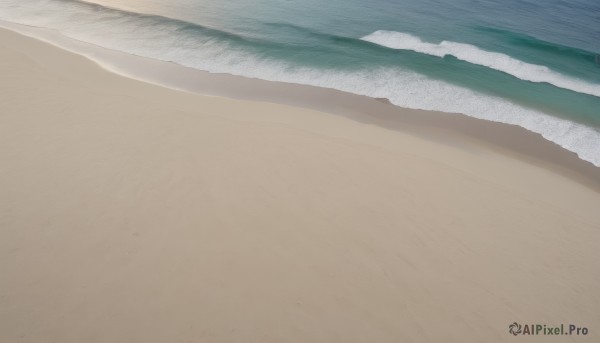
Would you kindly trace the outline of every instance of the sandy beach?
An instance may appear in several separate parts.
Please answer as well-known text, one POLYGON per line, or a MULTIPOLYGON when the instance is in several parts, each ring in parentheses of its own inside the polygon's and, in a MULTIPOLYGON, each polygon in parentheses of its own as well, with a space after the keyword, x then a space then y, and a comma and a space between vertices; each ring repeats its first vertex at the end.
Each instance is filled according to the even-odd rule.
POLYGON ((598 342, 600 326, 600 169, 525 129, 455 115, 400 109, 381 101, 254 80, 222 79, 202 86, 211 96, 175 90, 114 74, 86 58, 32 38, 0 28, 0 342, 511 342, 519 339, 534 342, 598 342), (572 324, 589 328, 588 336, 514 337, 507 330, 512 322, 555 325, 572 324), (286 94, 276 105, 270 87, 286 94), (251 87, 264 90, 248 95, 251 87))

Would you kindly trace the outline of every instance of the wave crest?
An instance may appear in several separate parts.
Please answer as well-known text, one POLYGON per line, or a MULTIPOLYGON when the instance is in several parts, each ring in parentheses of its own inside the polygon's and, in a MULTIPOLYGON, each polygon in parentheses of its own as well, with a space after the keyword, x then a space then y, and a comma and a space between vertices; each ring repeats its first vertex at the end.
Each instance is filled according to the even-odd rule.
POLYGON ((438 44, 425 42, 418 37, 406 33, 391 31, 379 30, 360 39, 385 47, 400 50, 408 50, 442 58, 449 55, 466 62, 483 66, 509 74, 522 80, 539 83, 548 83, 558 87, 576 92, 600 97, 600 85, 595 84, 563 75, 544 66, 527 63, 516 59, 504 54, 483 50, 474 45, 449 41, 443 41, 438 44))

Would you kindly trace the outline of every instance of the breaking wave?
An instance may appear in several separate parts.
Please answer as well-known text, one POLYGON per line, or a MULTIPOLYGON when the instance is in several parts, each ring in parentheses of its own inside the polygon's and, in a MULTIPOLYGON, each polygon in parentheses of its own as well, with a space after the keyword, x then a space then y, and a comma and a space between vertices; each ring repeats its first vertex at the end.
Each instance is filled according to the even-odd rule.
POLYGON ((561 88, 581 93, 600 97, 600 85, 591 83, 560 74, 545 66, 527 63, 501 53, 486 51, 481 49, 474 45, 449 41, 443 41, 438 44, 425 42, 418 37, 406 33, 380 30, 362 38, 362 40, 389 48, 403 50, 409 50, 424 54, 440 57, 453 56, 460 60, 494 69, 509 74, 522 80, 539 83, 545 82, 561 88))

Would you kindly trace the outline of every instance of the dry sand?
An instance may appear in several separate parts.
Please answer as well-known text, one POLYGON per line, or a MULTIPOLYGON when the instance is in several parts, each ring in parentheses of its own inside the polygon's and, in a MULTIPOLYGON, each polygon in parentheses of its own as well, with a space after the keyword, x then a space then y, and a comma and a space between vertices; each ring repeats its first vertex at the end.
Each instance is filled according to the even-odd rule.
POLYGON ((0 342, 510 342, 596 342, 600 340, 600 194, 591 183, 598 173, 584 180, 521 158, 458 133, 395 130, 333 114, 275 104, 204 96, 171 90, 112 74, 85 58, 9 31, 0 29, 0 342), (513 322, 549 324, 576 324, 590 329, 586 337, 511 337, 507 326, 513 322))

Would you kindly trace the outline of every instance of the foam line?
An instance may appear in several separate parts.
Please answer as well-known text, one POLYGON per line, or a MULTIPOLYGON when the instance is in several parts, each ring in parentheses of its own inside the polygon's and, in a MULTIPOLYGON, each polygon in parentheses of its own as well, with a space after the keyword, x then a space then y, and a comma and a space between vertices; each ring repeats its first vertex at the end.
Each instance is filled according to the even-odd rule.
POLYGON ((418 37, 406 33, 380 30, 361 38, 363 40, 389 48, 401 50, 408 50, 439 57, 450 55, 460 60, 494 69, 511 75, 522 80, 539 83, 548 83, 557 87, 581 93, 600 97, 600 85, 591 83, 563 75, 544 66, 527 63, 501 53, 486 51, 473 45, 448 41, 443 41, 439 44, 424 42, 418 37))

